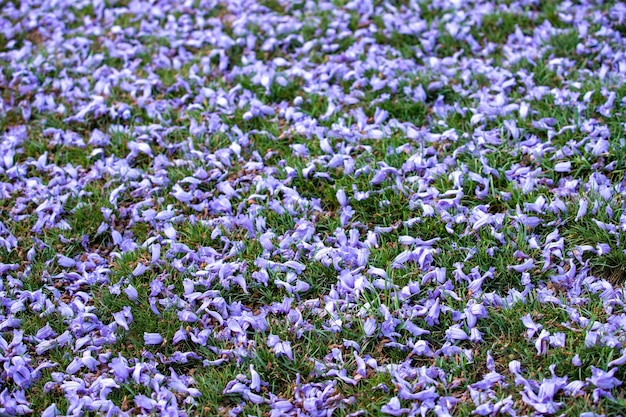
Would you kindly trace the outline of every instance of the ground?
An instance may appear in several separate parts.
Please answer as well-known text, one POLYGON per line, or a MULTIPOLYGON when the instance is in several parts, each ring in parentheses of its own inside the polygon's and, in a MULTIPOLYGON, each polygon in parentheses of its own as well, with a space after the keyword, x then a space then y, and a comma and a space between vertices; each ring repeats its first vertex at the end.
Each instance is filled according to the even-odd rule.
POLYGON ((10 415, 326 416, 619 415, 626 407, 623 384, 626 377, 625 251, 626 141, 626 7, 622 2, 482 1, 228 1, 8 1, 0 7, 0 412, 10 415))

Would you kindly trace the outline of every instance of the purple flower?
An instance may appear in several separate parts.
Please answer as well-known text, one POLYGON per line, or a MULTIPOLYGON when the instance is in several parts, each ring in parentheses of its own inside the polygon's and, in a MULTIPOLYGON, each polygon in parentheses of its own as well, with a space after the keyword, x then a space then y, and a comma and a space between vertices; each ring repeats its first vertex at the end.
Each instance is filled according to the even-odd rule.
POLYGON ((591 366, 592 376, 586 379, 595 386, 604 390, 610 390, 622 384, 620 380, 614 377, 615 372, 619 369, 615 367, 610 370, 606 372, 598 368, 591 366))
POLYGON ((157 401, 151 399, 142 394, 138 394, 134 399, 136 406, 144 410, 149 411, 153 410, 157 405, 157 401))
POLYGON ((535 342, 535 346, 537 350, 537 354, 539 355, 543 355, 547 354, 548 350, 549 343, 550 337, 550 332, 546 331, 547 330, 542 330, 535 342))
POLYGON ((143 264, 142 263, 138 263, 134 270, 133 269, 132 274, 135 278, 136 277, 143 275, 144 273, 148 268, 143 264))
POLYGON ((129 375, 129 371, 128 364, 127 360, 120 355, 118 357, 113 359, 109 364, 109 368, 112 370, 116 380, 119 382, 123 382, 127 380, 129 375))
POLYGON ((176 344, 184 340, 187 340, 187 333, 183 327, 181 326, 176 332, 173 337, 172 342, 174 344, 176 344))
POLYGON ((404 329, 410 332, 413 336, 418 337, 425 334, 429 334, 432 333, 428 330, 423 329, 416 325, 412 322, 407 320, 404 324, 404 329))
POLYGON ((575 218, 575 222, 579 220, 586 215, 588 206, 588 201, 585 199, 580 199, 579 202, 579 208, 577 214, 575 218))
POLYGON ((160 334, 156 333, 150 333, 144 332, 144 343, 147 345, 158 345, 162 344, 164 340, 163 338, 160 334))
POLYGON ((62 415, 61 411, 57 408, 56 403, 54 403, 49 406, 42 412, 41 417, 54 417, 62 415))
POLYGON ((76 261, 68 257, 59 254, 58 259, 58 264, 63 267, 68 268, 74 267, 76 265, 76 261))
POLYGON ((281 342, 278 336, 270 334, 268 337, 267 343, 268 347, 272 348, 274 352, 277 356, 283 355, 293 361, 293 356, 290 342, 286 341, 281 342))
POLYGON ((564 173, 569 172, 571 169, 571 162, 567 161, 568 162, 560 162, 556 164, 555 163, 554 170, 555 172, 564 173))
POLYGON ((595 156, 599 156, 608 152, 609 150, 610 142, 603 138, 599 138, 596 142, 592 147, 591 149, 591 153, 595 156))
POLYGON ((542 329, 542 325, 540 324, 536 324, 534 323, 530 314, 526 314, 528 315, 523 316, 522 321, 524 325, 528 330, 527 331, 527 335, 528 339, 531 339, 534 335, 534 334, 542 329))
POLYGON ((368 336, 369 337, 373 335, 377 328, 377 326, 376 319, 370 317, 363 322, 364 331, 367 337, 368 336))
POLYGON ((560 348, 564 348, 565 346, 565 342, 566 336, 563 332, 558 332, 551 335, 550 334, 549 340, 550 346, 560 348))
POLYGON ((336 196, 339 203, 340 207, 344 207, 347 206, 347 199, 345 191, 342 189, 341 189, 336 192, 336 196))
POLYGON ((534 261, 532 258, 527 260, 523 263, 519 265, 512 266, 508 266, 508 268, 520 273, 525 272, 533 268, 534 268, 535 264, 534 265, 534 261))
POLYGON ((131 301, 137 301, 138 297, 138 293, 136 289, 131 285, 129 284, 127 288, 125 289, 124 290, 125 293, 131 301))
POLYGON ((260 390, 261 386, 261 380, 259 374, 254 370, 254 366, 250 364, 251 381, 250 385, 250 389, 251 389, 258 392, 260 390))
POLYGON ((392 397, 388 403, 381 407, 381 411, 386 414, 394 416, 399 416, 410 413, 410 408, 402 408, 398 397, 392 397))
POLYGON ((129 324, 132 322, 133 318, 131 311, 129 307, 124 307, 121 311, 113 314, 114 319, 117 324, 121 327, 127 331, 129 330, 129 324))
POLYGON ((8 368, 7 374, 11 377, 14 383, 19 387, 23 389, 27 388, 31 385, 33 381, 31 377, 31 371, 27 363, 22 357, 13 357, 11 361, 11 365, 4 369, 8 368))
POLYGON ((470 338, 469 337, 465 331, 461 329, 458 325, 456 325, 446 330, 446 337, 449 341, 462 340, 467 340, 470 338))
POLYGON ((516 380, 518 384, 518 380, 525 385, 524 389, 521 393, 522 398, 525 403, 531 406, 538 412, 544 414, 551 414, 556 412, 563 404, 555 401, 554 400, 555 395, 561 390, 565 389, 567 385, 567 377, 557 377, 554 372, 555 365, 551 365, 550 370, 552 374, 552 377, 548 379, 544 379, 538 387, 538 392, 536 392, 534 387, 527 381, 518 376, 516 380))
POLYGON ((190 311, 184 310, 183 311, 179 311, 177 314, 179 319, 183 322, 196 322, 198 318, 196 314, 190 311))

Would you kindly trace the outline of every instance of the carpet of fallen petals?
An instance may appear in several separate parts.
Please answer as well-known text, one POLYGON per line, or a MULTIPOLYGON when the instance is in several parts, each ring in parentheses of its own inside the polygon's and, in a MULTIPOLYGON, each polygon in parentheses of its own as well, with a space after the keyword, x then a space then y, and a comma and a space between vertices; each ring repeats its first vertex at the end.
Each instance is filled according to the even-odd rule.
POLYGON ((623 383, 626 378, 626 200, 626 5, 620 1, 328 0, 6 0, 0 7, 0 410, 8 415, 304 416, 547 415, 616 416, 626 408, 623 383))

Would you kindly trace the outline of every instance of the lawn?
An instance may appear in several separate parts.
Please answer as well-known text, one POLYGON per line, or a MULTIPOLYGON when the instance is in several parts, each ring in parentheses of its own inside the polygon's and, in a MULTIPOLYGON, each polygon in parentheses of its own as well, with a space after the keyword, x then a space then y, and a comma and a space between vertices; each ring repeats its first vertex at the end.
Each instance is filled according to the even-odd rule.
POLYGON ((0 415, 85 416, 540 416, 617 416, 626 411, 626 21, 626 5, 618 1, 319 0, 3 0, 0 11, 0 415))

